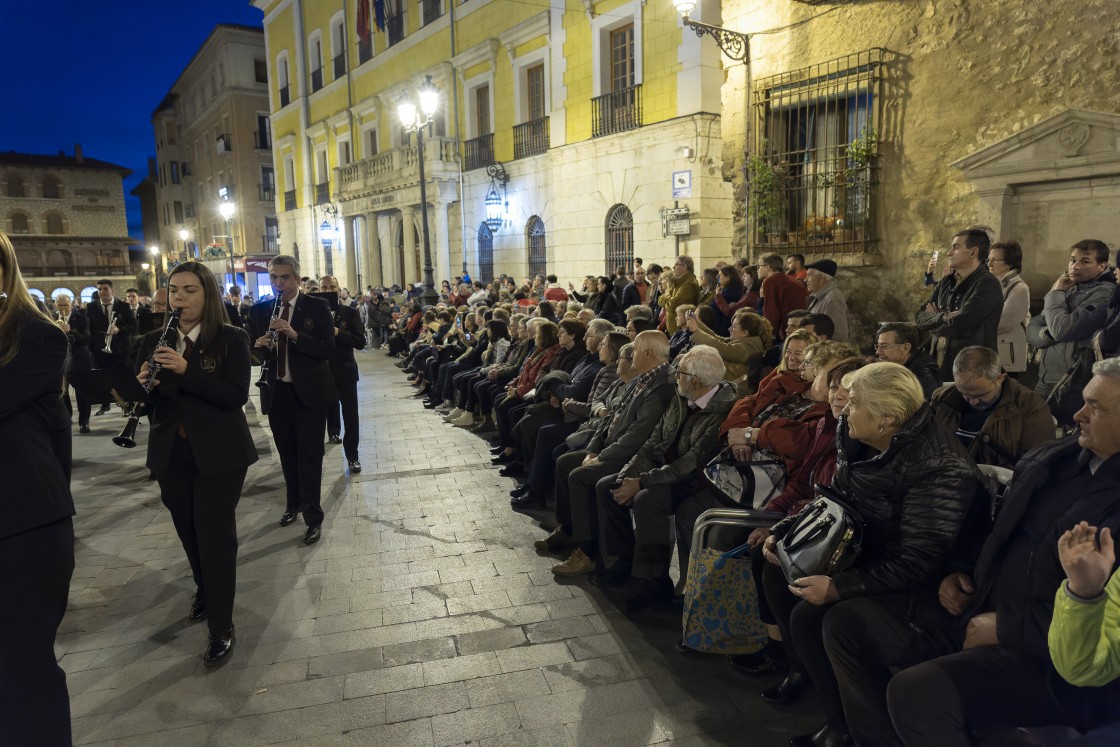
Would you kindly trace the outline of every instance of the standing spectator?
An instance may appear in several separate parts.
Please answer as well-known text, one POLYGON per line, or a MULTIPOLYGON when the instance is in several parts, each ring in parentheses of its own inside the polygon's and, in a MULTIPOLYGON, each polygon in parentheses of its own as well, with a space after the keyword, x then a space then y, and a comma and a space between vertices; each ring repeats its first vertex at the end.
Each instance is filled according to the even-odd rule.
POLYGON ((804 255, 798 253, 789 255, 786 259, 785 266, 787 275, 807 286, 807 268, 804 255))
POLYGON ((824 314, 830 318, 834 325, 834 334, 829 338, 841 342, 847 342, 849 337, 846 299, 836 283, 837 264, 832 259, 823 259, 809 265, 805 268, 807 288, 809 292, 807 307, 809 311, 815 314, 824 314))
POLYGON ((634 271, 634 280, 628 284, 623 290, 621 307, 624 312, 632 306, 646 304, 649 296, 650 285, 646 279, 646 270, 640 265, 636 265, 634 271))
POLYGON ((775 330, 781 329, 788 313, 794 310, 806 308, 808 292, 804 284, 783 273, 783 262, 781 256, 776 254, 768 254, 761 258, 758 273, 762 282, 761 295, 763 302, 763 315, 775 330))
POLYGON ((1085 239, 1073 245, 1067 271, 1057 279, 1045 297, 1043 312, 1032 319, 1027 329, 1027 341, 1042 352, 1038 383, 1035 390, 1048 399, 1052 412, 1061 424, 1071 426, 1073 414, 1081 408, 1080 383, 1070 378, 1061 392, 1053 391, 1062 378, 1077 364, 1087 367, 1092 357, 1091 338, 1104 327, 1107 318, 1109 301, 1113 293, 1116 280, 1114 273, 1108 266, 1109 247, 1097 239, 1085 239))
POLYGON ((924 349, 919 346, 919 336, 916 326, 906 323, 893 322, 884 324, 879 328, 874 349, 879 360, 896 363, 904 366, 916 376, 923 390, 924 396, 928 400, 936 389, 943 383, 938 366, 924 349))
POLYGON ((560 286, 555 275, 549 274, 546 279, 548 284, 543 293, 543 299, 550 301, 567 301, 569 297, 567 292, 560 286))
POLYGON ((1114 272, 1118 285, 1113 291, 1109 306, 1107 320, 1097 339, 1104 357, 1115 357, 1120 354, 1120 272, 1114 272))
POLYGON ((665 324, 669 335, 676 331, 676 317, 675 308, 682 304, 698 304, 700 293, 700 287, 694 272, 694 263, 692 258, 686 255, 680 255, 673 266, 672 277, 669 281, 667 289, 662 291, 659 302, 666 315, 665 324))
POLYGON ((999 282, 987 269, 986 265, 990 244, 988 236, 982 229, 965 229, 954 236, 948 255, 949 265, 954 272, 937 283, 927 303, 917 311, 915 319, 919 329, 932 331, 931 352, 940 369, 941 381, 952 379, 952 362, 961 349, 973 345, 981 345, 995 350, 997 345, 997 333, 1003 301, 1003 293, 999 282))
MULTIPOLYGON (((719 269, 719 285, 714 298, 710 304, 715 314, 715 325, 713 329, 719 334, 727 336, 731 318, 739 308, 747 307, 755 311, 755 304, 743 303, 746 290, 739 272, 733 266, 725 266, 719 269)), ((754 300, 757 304, 757 293, 754 300)))
POLYGON ((661 292, 661 277, 663 273, 663 268, 658 264, 652 262, 647 271, 647 279, 650 286, 647 296, 647 303, 650 307, 652 312, 652 318, 656 319, 659 317, 661 310, 660 296, 661 292))
POLYGON ((1013 377, 1017 374, 1026 370, 1027 358, 1026 323, 1029 318, 1030 294, 1028 285, 1020 276, 1022 265, 1022 249, 1016 241, 1006 241, 992 244, 987 263, 990 272, 999 280, 1003 290, 1004 302, 997 333, 998 351, 1003 370, 1013 377))
POLYGON ((703 272, 703 281, 700 287, 700 296, 698 305, 708 305, 712 303, 719 287, 719 271, 715 268, 706 268, 703 272))

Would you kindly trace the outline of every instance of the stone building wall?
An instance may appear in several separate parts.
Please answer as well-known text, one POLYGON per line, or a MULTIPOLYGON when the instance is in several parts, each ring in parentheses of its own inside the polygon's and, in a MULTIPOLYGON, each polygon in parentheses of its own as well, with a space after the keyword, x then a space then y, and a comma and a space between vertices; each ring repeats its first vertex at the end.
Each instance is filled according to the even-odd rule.
MULTIPOLYGON (((1043 239, 1021 221, 1017 230, 1012 208, 992 209, 955 163, 1071 109, 1120 113, 1120 31, 1111 20, 1117 7, 1111 0, 1041 3, 1030 1, 931 0, 897 3, 859 1, 844 5, 809 5, 791 0, 723 2, 724 26, 752 34, 751 76, 756 80, 878 46, 889 51, 881 133, 881 183, 878 206, 879 251, 871 266, 842 268, 840 278, 854 316, 855 334, 868 335, 878 320, 910 319, 926 292, 922 285, 923 270, 933 249, 947 250, 953 231, 977 222, 990 225, 1000 237, 1020 240, 1029 263, 1039 268, 1032 295, 1039 299, 1072 243, 1084 237, 1050 230, 1043 239), (776 33, 757 33, 801 23, 776 33)), ((735 185, 737 198, 744 194, 744 66, 729 66, 723 92, 724 176, 735 185)), ((1101 201, 1078 226, 1113 226, 1111 235, 1097 236, 1117 246, 1116 202, 1101 201)), ((735 252, 761 253, 760 248, 746 247, 744 207, 739 198, 733 215, 735 252)), ((1014 178, 1007 204, 1016 202, 1014 178)))

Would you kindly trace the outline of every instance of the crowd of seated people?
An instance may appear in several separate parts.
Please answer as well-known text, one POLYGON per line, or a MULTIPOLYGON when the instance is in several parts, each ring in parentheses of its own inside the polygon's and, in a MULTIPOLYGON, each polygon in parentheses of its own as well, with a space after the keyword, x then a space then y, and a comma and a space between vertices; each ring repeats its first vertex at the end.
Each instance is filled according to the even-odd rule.
POLYGON ((1120 583, 1111 536, 1120 529, 1120 378, 1120 296, 1105 244, 1089 239, 1071 246, 1068 268, 1046 295, 1040 314, 1027 319, 1020 245, 968 228, 954 236, 944 273, 931 261, 929 291, 912 320, 885 323, 869 334, 847 318, 843 273, 834 261, 768 255, 758 268, 740 260, 697 271, 691 257, 625 269, 565 291, 555 277, 469 285, 458 306, 410 307, 386 329, 387 350, 412 377, 419 397, 448 423, 489 437, 494 468, 518 481, 510 492, 511 509, 531 512, 549 532, 534 543, 537 552, 557 558, 551 570, 559 582, 589 576, 636 618, 679 608, 689 571, 692 532, 703 512, 717 507, 767 519, 767 524, 713 533, 714 546, 749 548, 757 615, 767 634, 754 653, 728 657, 732 670, 760 681, 759 695, 771 704, 789 704, 813 687, 820 707, 820 728, 791 740, 793 747, 976 745, 991 739, 1033 738, 1035 744, 1120 744, 1120 583), (787 576, 777 557, 789 529, 819 492, 826 485, 858 513, 863 533, 857 561, 829 575, 787 576), (705 477, 704 468, 717 457, 750 469, 750 490, 731 495, 705 477), (1024 382, 1037 367, 1028 358, 1043 362, 1037 387, 1024 382), (837 341, 837 315, 843 312, 847 341, 837 341), (1048 726, 1045 742, 1020 730, 1048 726))

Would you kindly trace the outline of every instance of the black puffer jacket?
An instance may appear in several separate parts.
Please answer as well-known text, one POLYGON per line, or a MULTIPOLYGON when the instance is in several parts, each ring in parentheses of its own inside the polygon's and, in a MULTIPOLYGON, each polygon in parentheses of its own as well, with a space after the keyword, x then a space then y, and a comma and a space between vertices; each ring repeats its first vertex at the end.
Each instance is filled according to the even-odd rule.
POLYGON ((838 452, 837 467, 832 486, 848 497, 865 522, 862 554, 855 566, 834 576, 833 581, 841 599, 872 595, 913 591, 939 582, 960 536, 974 536, 975 526, 962 534, 966 524, 982 520, 986 511, 970 511, 975 497, 984 497, 981 475, 956 437, 933 419, 927 403, 894 436, 886 452, 878 454, 848 436, 847 416, 843 416, 837 430, 838 452))

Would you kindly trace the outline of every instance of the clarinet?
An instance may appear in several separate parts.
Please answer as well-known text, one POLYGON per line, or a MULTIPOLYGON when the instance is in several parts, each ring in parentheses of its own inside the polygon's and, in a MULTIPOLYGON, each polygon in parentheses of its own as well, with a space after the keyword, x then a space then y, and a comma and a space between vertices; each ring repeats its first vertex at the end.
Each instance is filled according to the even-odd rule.
MULTIPOLYGON (((149 376, 143 387, 145 394, 149 394, 153 388, 157 375, 162 367, 155 359, 156 351, 169 345, 169 337, 172 332, 177 330, 181 309, 173 308, 168 310, 168 320, 165 330, 153 349, 147 361, 149 376)), ((112 439, 116 445, 127 448, 132 448, 136 447, 135 434, 139 422, 141 409, 144 403, 131 403, 127 414, 128 419, 121 433, 112 439)))
MULTIPOLYGON (((268 388, 270 385, 268 381, 268 376, 275 359, 272 357, 267 357, 262 362, 260 375, 255 385, 260 388, 268 388)), ((284 301, 281 293, 277 293, 272 314, 270 319, 270 323, 278 318, 281 314, 284 301)), ((272 351, 276 351, 277 333, 274 329, 267 332, 271 340, 266 350, 272 351)))

